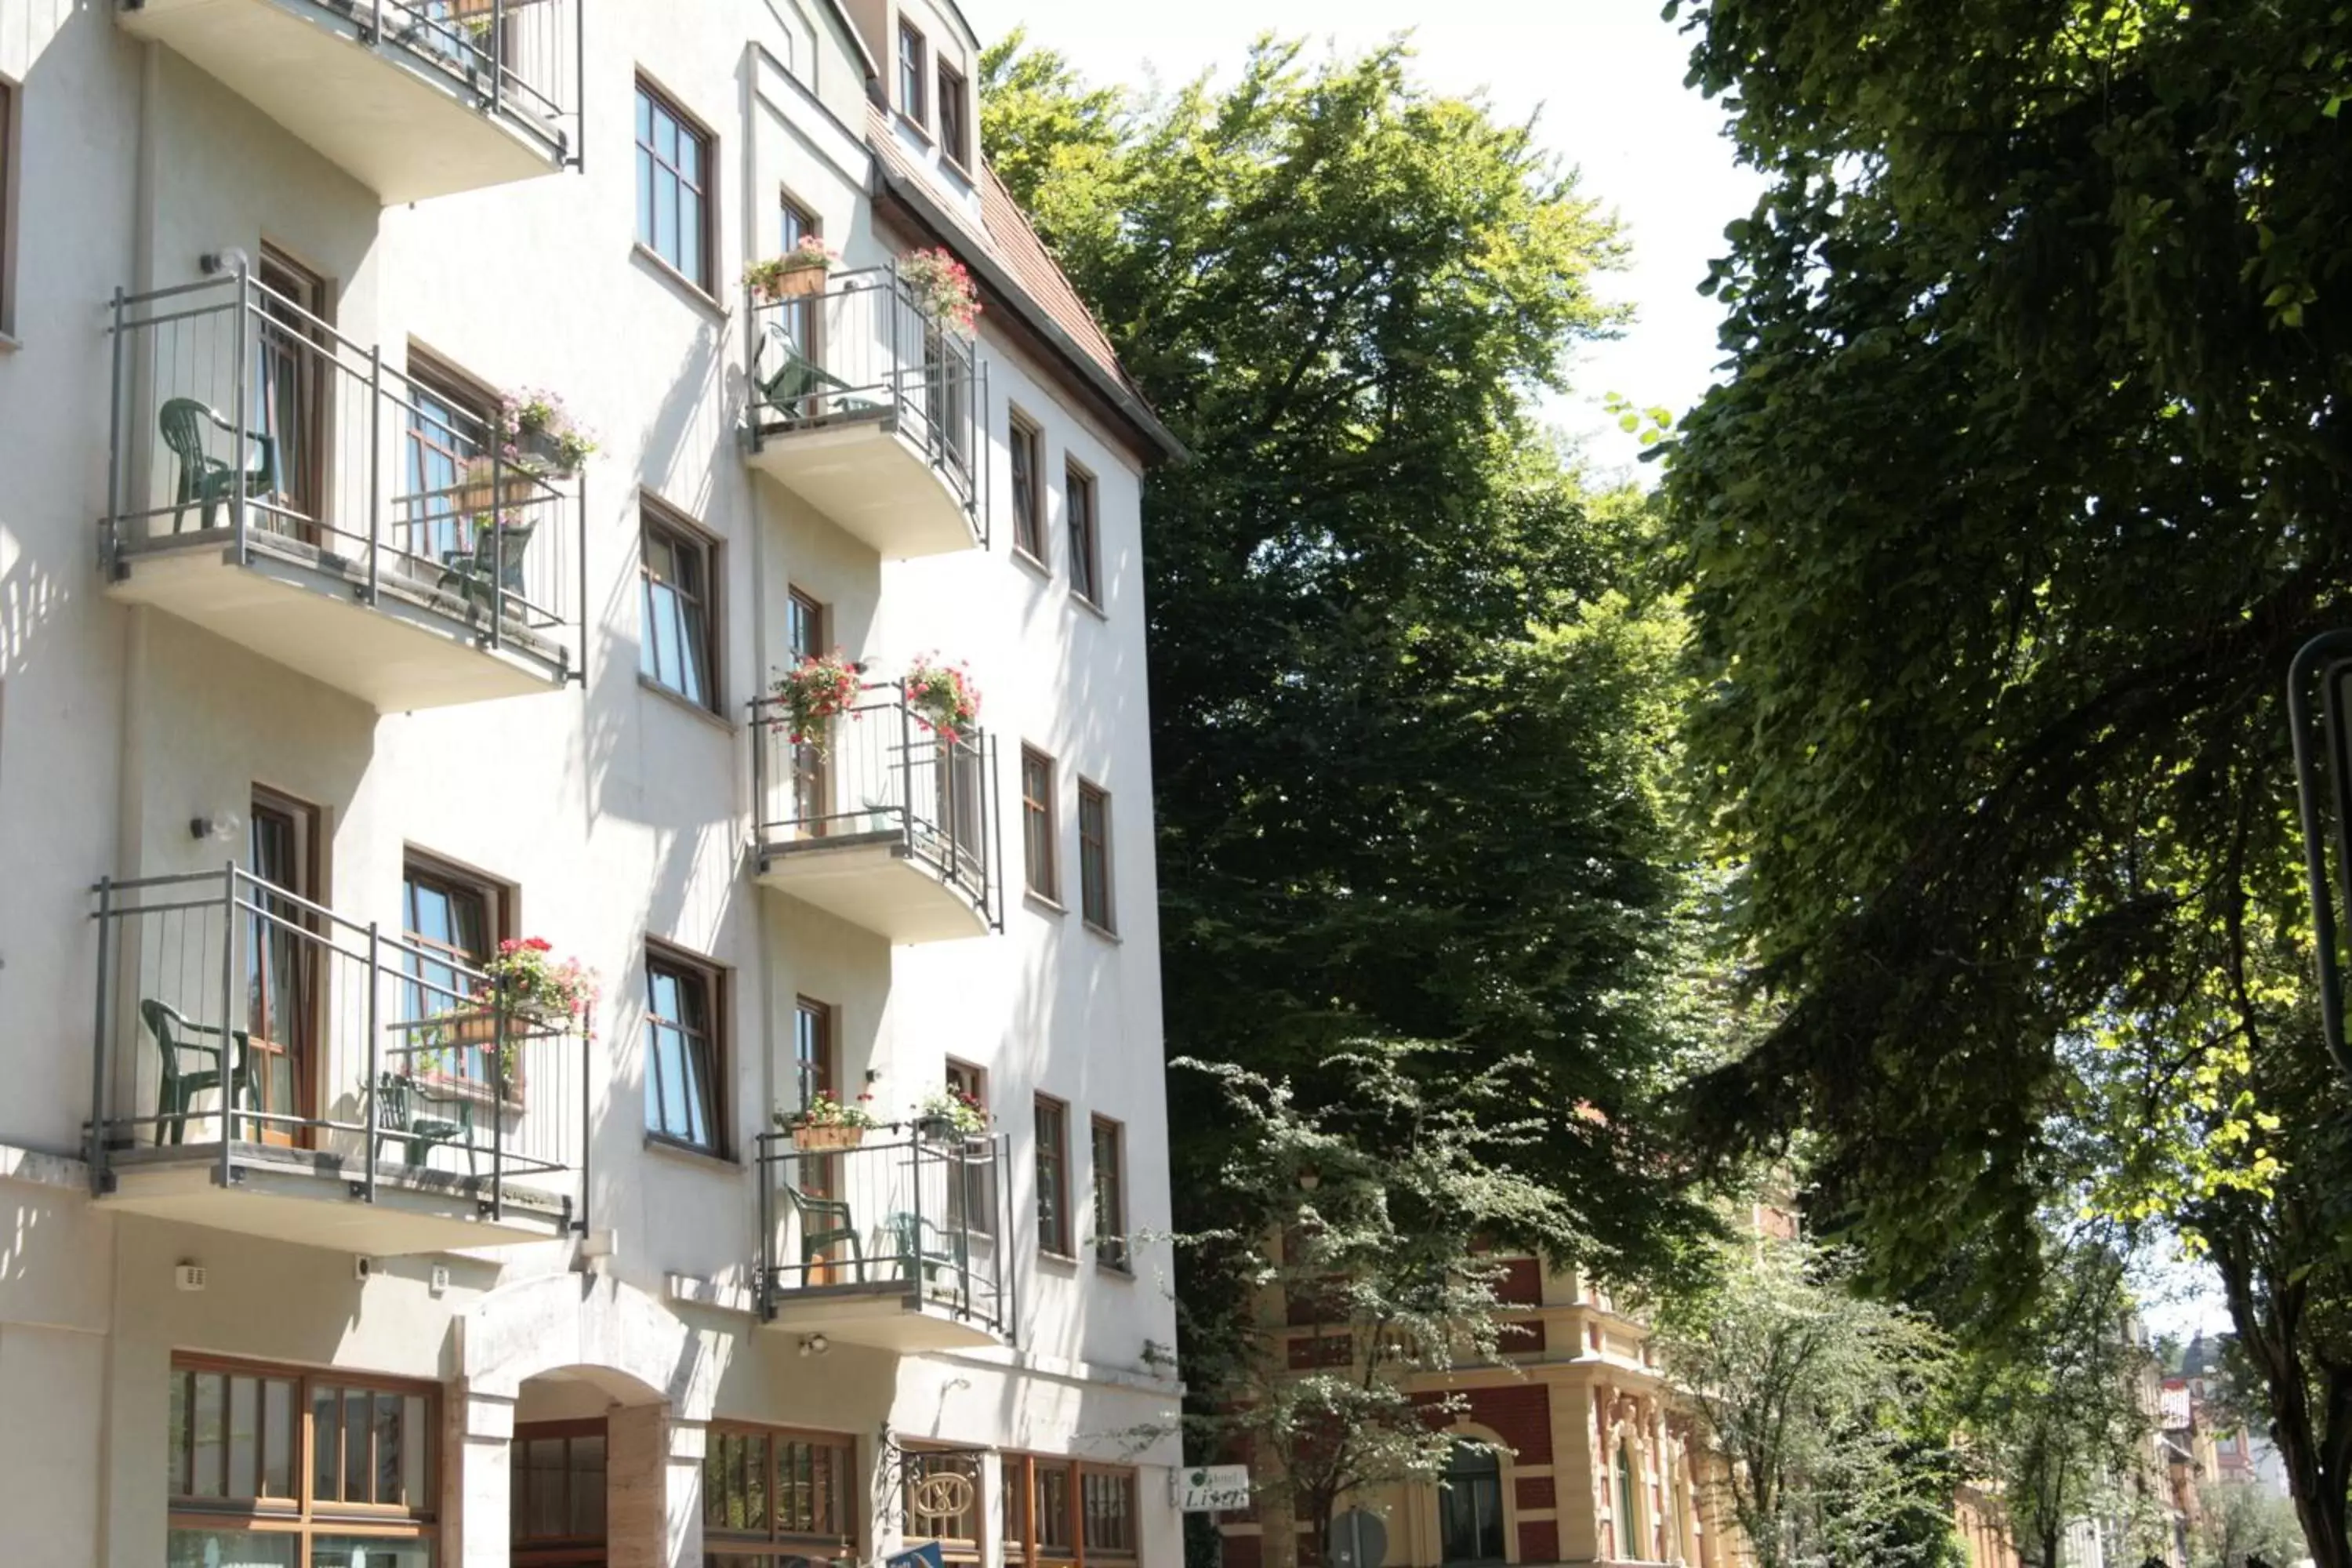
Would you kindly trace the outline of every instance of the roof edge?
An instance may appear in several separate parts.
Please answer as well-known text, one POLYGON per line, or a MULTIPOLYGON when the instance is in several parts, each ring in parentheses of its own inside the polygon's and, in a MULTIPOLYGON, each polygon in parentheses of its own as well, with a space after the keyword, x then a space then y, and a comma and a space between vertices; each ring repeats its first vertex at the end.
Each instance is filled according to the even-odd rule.
POLYGON ((960 236, 961 226, 919 181, 898 175, 877 156, 871 163, 882 188, 940 241, 958 253, 993 291, 1014 305, 1024 327, 1037 335, 1165 461, 1190 461, 1192 454, 1122 376, 1113 376, 1044 310, 1032 295, 984 248, 971 246, 960 236))

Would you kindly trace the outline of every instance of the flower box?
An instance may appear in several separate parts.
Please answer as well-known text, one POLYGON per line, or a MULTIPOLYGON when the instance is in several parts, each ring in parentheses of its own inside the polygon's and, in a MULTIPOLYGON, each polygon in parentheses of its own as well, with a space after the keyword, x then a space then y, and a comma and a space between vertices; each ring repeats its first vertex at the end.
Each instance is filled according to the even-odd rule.
POLYGON ((819 1152, 855 1149, 862 1143, 864 1127, 847 1123, 820 1124, 803 1123, 791 1129, 795 1148, 804 1152, 819 1152))

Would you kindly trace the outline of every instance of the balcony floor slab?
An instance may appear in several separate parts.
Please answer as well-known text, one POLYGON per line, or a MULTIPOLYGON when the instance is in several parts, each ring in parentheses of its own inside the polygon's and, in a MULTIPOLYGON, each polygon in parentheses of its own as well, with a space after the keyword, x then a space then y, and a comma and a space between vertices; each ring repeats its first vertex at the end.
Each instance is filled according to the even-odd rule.
POLYGON ((241 1142, 231 1149, 231 1184, 218 1184, 219 1146, 121 1151, 109 1163, 115 1187, 98 1201, 103 1208, 367 1256, 395 1256, 558 1239, 569 1229, 570 1209, 566 1200, 527 1186, 505 1184, 503 1218, 493 1220, 483 1210, 488 1180, 379 1165, 375 1202, 352 1196, 352 1183, 362 1178, 334 1156, 241 1142))
POLYGON ((1003 1335, 980 1319, 958 1314, 950 1302, 923 1299, 901 1282, 883 1286, 866 1285, 822 1286, 784 1291, 775 1299, 769 1328, 801 1334, 823 1333, 830 1340, 905 1354, 1003 1345, 1003 1335))
POLYGON ((748 454, 750 463, 887 559, 912 558, 974 549, 980 544, 970 513, 938 468, 887 409, 870 413, 835 415, 797 426, 765 427, 748 454))
POLYGON ((354 697, 386 713, 543 693, 561 688, 565 677, 562 647, 509 626, 504 648, 493 649, 482 644, 480 628, 453 615, 463 604, 397 572, 382 572, 375 604, 362 602, 366 574, 355 563, 268 533, 250 533, 250 561, 239 565, 228 545, 228 530, 215 529, 171 534, 123 551, 109 595, 122 602, 150 605, 354 697))
POLYGON ((987 918, 966 891, 944 880, 934 868, 907 853, 901 835, 895 831, 794 840, 762 847, 759 876, 761 882, 898 944, 918 944, 983 935, 990 929, 987 918))
POLYGON ((162 43, 217 79, 372 190, 388 205, 550 174, 562 166, 551 149, 561 144, 555 127, 546 127, 543 140, 522 133, 480 106, 484 94, 464 73, 394 44, 379 49, 362 42, 361 18, 372 14, 368 5, 337 5, 301 0, 145 0, 120 13, 126 32, 162 43))

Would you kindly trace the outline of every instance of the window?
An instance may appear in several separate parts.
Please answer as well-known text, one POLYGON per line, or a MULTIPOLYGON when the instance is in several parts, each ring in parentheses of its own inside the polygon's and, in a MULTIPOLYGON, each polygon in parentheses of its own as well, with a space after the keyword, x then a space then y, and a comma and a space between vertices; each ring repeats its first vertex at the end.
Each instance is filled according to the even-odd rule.
POLYGON ((1013 521, 1014 548, 1042 565, 1046 563, 1043 515, 1038 482, 1041 438, 1038 429, 1016 411, 1010 417, 1008 437, 1013 521))
POLYGON ((712 1568, 765 1568, 765 1549, 777 1544, 833 1548, 855 1544, 856 1447, 852 1439, 837 1435, 778 1431, 715 1424, 709 1433, 703 1467, 702 1503, 706 1556, 712 1568))
POLYGON ((0 334, 14 333, 16 209, 17 156, 21 137, 19 85, 0 76, 0 334))
POLYGON ((1099 606, 1103 601, 1099 580, 1098 535, 1096 484, 1093 477, 1073 464, 1066 469, 1066 507, 1069 539, 1069 570, 1072 590, 1091 605, 1099 606))
POLYGON ((1024 746, 1021 758, 1021 774, 1024 871, 1028 890, 1048 900, 1058 900, 1054 775, 1053 759, 1033 748, 1024 746))
MULTIPOLYGON (((791 820, 808 835, 821 834, 834 826, 826 752, 813 742, 791 747, 792 806, 791 820)), ((823 655, 827 649, 825 609, 822 603, 795 586, 788 590, 786 633, 787 654, 793 664, 823 655)))
MULTIPOLYGON (((413 1021, 439 1014, 479 1012, 470 1002, 472 972, 478 972, 495 953, 498 942, 508 933, 509 889, 482 878, 443 864, 411 856, 404 870, 403 935, 410 950, 405 956, 404 1020, 413 1021)), ((493 1082, 496 1062, 489 1040, 479 1040, 457 1050, 434 1053, 431 1068, 439 1075, 460 1079, 488 1090, 493 1082)))
POLYGON ((165 1483, 169 1518, 165 1561, 173 1566, 215 1562, 282 1565, 339 1563, 349 1542, 331 1519, 364 1511, 373 1563, 379 1550, 387 1568, 423 1568, 432 1561, 439 1483, 436 1393, 427 1385, 384 1383, 338 1373, 310 1376, 290 1369, 175 1359, 170 1371, 165 1483))
MULTIPOLYGON (((404 495, 395 502, 396 546, 420 568, 436 568, 454 553, 472 550, 471 520, 475 515, 491 513, 499 506, 496 474, 471 472, 477 460, 485 458, 491 397, 462 377, 411 351, 404 495)), ((528 513, 520 518, 509 510, 509 522, 528 521, 528 513)))
POLYGON ((1442 1559, 1445 1564, 1501 1563, 1505 1557, 1499 1460, 1494 1449, 1482 1444, 1455 1442, 1440 1491, 1439 1504, 1442 1559))
POLYGON ((1132 1558, 1137 1553, 1135 1474, 1131 1469, 1083 1463, 1062 1457, 1007 1455, 1003 1458, 1002 1512, 1003 1550, 1008 1561, 1024 1559, 1033 1532, 1039 1561, 1072 1560, 1083 1553, 1084 1558, 1132 1558))
POLYGON ((637 242, 707 293, 713 289, 709 268, 710 215, 706 178, 711 166, 709 137, 656 89, 640 78, 635 89, 637 242))
POLYGON ((517 1425, 510 1449, 510 1544, 536 1549, 601 1546, 606 1538, 606 1429, 604 1418, 517 1425))
POLYGON ((1098 1116, 1092 1121, 1093 1240, 1095 1258, 1099 1265, 1124 1271, 1130 1268, 1124 1203, 1123 1129, 1120 1122, 1098 1116))
POLYGON ((1038 1217, 1040 1250, 1059 1256, 1073 1256, 1067 1188, 1067 1107, 1060 1101, 1040 1095, 1034 1104, 1038 1217))
MULTIPOLYGON (((949 1184, 947 1208, 950 1227, 984 1236, 992 1235, 996 1204, 995 1176, 992 1143, 977 1142, 967 1145, 965 1162, 949 1184)), ((989 1115, 990 1102, 985 1071, 978 1067, 950 1059, 946 1064, 945 1087, 982 1109, 984 1117, 989 1115)))
POLYGON ((715 548, 698 534, 667 520, 648 505, 641 506, 641 676, 651 683, 698 706, 717 711, 719 700, 714 673, 716 640, 711 602, 715 548))
POLYGON ((1113 915, 1108 834, 1109 806, 1107 792, 1081 779, 1077 794, 1077 815, 1080 858, 1082 918, 1106 932, 1117 931, 1113 915))
POLYGON ((904 1456, 901 1501, 907 1542, 939 1541, 950 1557, 975 1558, 981 1540, 982 1460, 976 1451, 908 1451, 904 1456), (937 1477, 958 1476, 966 1485, 926 1485, 937 1477))
POLYGON ((1621 1555, 1632 1555, 1636 1548, 1637 1528, 1635 1512, 1633 1461, 1629 1443, 1621 1438, 1616 1459, 1617 1484, 1617 1512, 1615 1525, 1621 1555))
MULTIPOLYGON (((774 305, 772 320, 788 334, 791 342, 813 365, 824 363, 820 335, 822 320, 818 299, 804 296, 788 299, 774 305)), ((785 195, 780 198, 779 255, 789 255, 805 239, 819 237, 821 226, 815 215, 785 195)), ((815 414, 820 405, 815 399, 803 399, 803 412, 815 414)))
POLYGON ((802 1106, 805 1106, 818 1093, 838 1093, 837 1064, 834 1044, 833 1007, 828 1004, 802 995, 795 1002, 795 1059, 802 1106))
POLYGON ((328 489, 325 479, 326 398, 334 362, 328 342, 326 279, 275 248, 264 245, 254 268, 260 327, 251 364, 248 395, 258 432, 272 440, 276 466, 275 489, 265 498, 259 525, 315 543, 328 489))
POLYGON ((647 988, 646 1089, 646 1123, 650 1134, 713 1154, 722 1153, 720 1071, 723 1057, 717 1034, 719 977, 713 970, 681 955, 649 948, 646 955, 647 988))
POLYGON ((967 135, 967 87, 963 78, 942 61, 938 71, 939 136, 943 154, 961 168, 970 169, 972 163, 967 135))
POLYGON ((926 45, 923 36, 916 27, 901 20, 898 36, 898 59, 899 110, 905 118, 919 127, 929 127, 924 100, 926 45))

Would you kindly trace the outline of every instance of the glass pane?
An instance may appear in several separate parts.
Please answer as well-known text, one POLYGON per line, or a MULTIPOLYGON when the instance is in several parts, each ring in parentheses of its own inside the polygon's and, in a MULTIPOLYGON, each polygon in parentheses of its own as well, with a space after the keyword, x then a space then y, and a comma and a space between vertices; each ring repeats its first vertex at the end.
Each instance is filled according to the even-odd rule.
POLYGON ((173 1530, 168 1533, 164 1568, 297 1568, 298 1538, 290 1535, 220 1531, 173 1530))
POLYGON ((174 1372, 170 1379, 167 1453, 167 1496, 183 1496, 187 1484, 188 1448, 193 1399, 192 1384, 193 1374, 185 1372, 174 1372))
POLYGON ((321 1384, 313 1388, 312 1426, 315 1439, 314 1491, 321 1499, 340 1498, 340 1390, 321 1384))
POLYGON ((657 588, 650 577, 642 577, 641 582, 641 626, 646 628, 640 643, 640 674, 658 680, 659 673, 655 639, 652 634, 656 616, 656 598, 657 588))
POLYGON ((408 1500, 403 1495, 403 1400, 399 1394, 379 1392, 374 1396, 374 1447, 375 1467, 373 1500, 380 1504, 395 1504, 408 1500))
POLYGON ((636 155, 637 186, 637 223, 636 233, 639 242, 650 246, 654 237, 654 184, 656 171, 650 153, 641 147, 636 155))
POLYGON ((601 1435, 576 1436, 570 1443, 570 1534, 579 1538, 602 1539, 605 1529, 605 1438, 601 1435))
POLYGON ((428 1458, 433 1438, 427 1420, 425 1398, 411 1394, 404 1403, 401 1482, 404 1499, 410 1507, 423 1510, 438 1506, 427 1489, 428 1458))
POLYGON ((308 1568, 431 1568, 435 1561, 433 1544, 430 1541, 362 1537, 319 1537, 313 1540, 308 1568))
POLYGON ((360 1502, 369 1500, 371 1481, 370 1435, 371 1397, 367 1391, 351 1388, 343 1393, 343 1489, 340 1495, 344 1501, 360 1502))
POLYGON ((258 1388, 255 1378, 238 1376, 229 1379, 229 1395, 227 1496, 249 1499, 257 1495, 258 1388))
POLYGON ((221 1373, 199 1373, 194 1375, 194 1471, 191 1496, 215 1497, 224 1496, 222 1468, 225 1453, 225 1410, 226 1377, 221 1373))
POLYGON ((679 199, 679 269, 688 279, 699 280, 701 277, 700 244, 702 223, 702 198, 692 191, 681 188, 679 199))
POLYGON ((655 250, 676 265, 678 259, 679 194, 676 177, 666 171, 656 172, 655 190, 655 250))
POLYGON ((525 1443, 524 1482, 529 1501, 525 1527, 525 1536, 533 1539, 551 1539, 562 1536, 567 1518, 564 1492, 565 1476, 564 1439, 542 1438, 525 1443))

